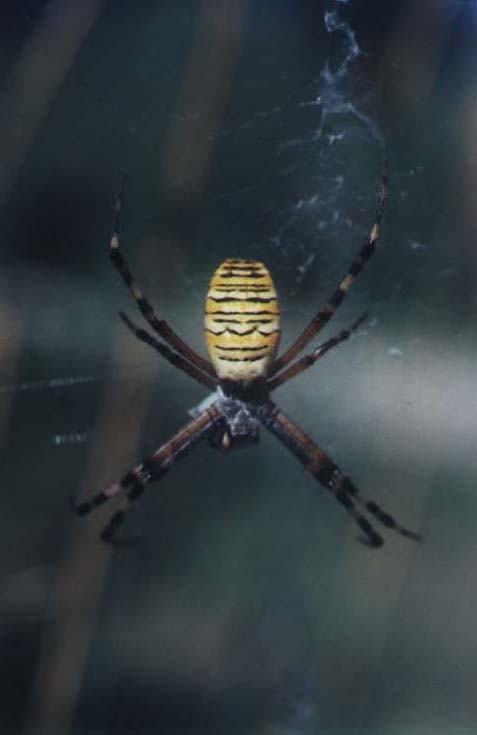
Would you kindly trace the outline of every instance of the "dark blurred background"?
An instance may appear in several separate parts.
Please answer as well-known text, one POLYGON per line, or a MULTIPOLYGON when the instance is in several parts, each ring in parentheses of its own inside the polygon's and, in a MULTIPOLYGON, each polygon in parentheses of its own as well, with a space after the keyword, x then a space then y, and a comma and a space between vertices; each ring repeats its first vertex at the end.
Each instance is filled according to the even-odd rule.
POLYGON ((16 0, 0 7, 0 346, 0 439, 3 452, 0 526, 2 542, 0 732, 309 735, 467 735, 477 731, 477 679, 476 388, 477 6, 473 0, 326 0, 48 0, 16 0), (126 332, 116 314, 121 308, 140 321, 107 255, 113 203, 124 172, 128 174, 121 246, 135 276, 161 315, 197 349, 203 351, 202 306, 210 274, 225 257, 256 257, 267 262, 280 293, 285 346, 326 301, 371 226, 385 152, 389 158, 390 194, 379 249, 327 331, 327 337, 368 309, 371 318, 355 337, 276 395, 277 403, 351 475, 358 486, 425 538, 419 545, 388 532, 381 550, 366 548, 349 518, 272 437, 263 435, 260 447, 225 456, 202 444, 136 505, 123 530, 139 543, 109 550, 98 539, 112 508, 79 521, 68 510, 69 499, 107 486, 176 431, 206 393, 126 332))

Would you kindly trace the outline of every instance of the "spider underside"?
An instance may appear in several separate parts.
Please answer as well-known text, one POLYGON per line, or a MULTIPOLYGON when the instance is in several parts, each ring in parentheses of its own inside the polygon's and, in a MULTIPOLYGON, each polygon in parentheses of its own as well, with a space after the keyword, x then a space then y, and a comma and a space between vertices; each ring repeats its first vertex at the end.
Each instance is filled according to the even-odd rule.
POLYGON ((134 324, 125 314, 120 313, 123 322, 138 339, 152 347, 176 367, 214 392, 196 408, 190 411, 191 421, 151 455, 127 472, 119 481, 77 505, 75 509, 79 515, 84 515, 116 496, 120 498, 120 505, 101 534, 103 541, 112 542, 131 504, 140 497, 148 484, 161 478, 200 440, 207 437, 212 446, 222 450, 258 442, 260 426, 264 426, 297 457, 309 473, 325 487, 354 519, 371 546, 382 546, 383 539, 357 505, 384 526, 412 539, 419 539, 418 534, 406 529, 372 500, 365 497, 352 482, 315 442, 287 417, 270 398, 271 392, 314 364, 330 350, 350 337, 366 318, 364 314, 350 326, 324 342, 303 358, 295 359, 331 318, 376 247, 381 219, 387 195, 387 180, 384 174, 374 221, 368 238, 361 247, 345 277, 334 291, 325 307, 317 313, 296 340, 280 357, 276 357, 280 336, 278 300, 271 276, 265 266, 259 261, 234 258, 223 261, 213 276, 207 297, 205 318, 206 340, 211 361, 205 359, 186 344, 163 319, 159 319, 135 282, 119 249, 119 218, 123 198, 121 190, 116 203, 110 249, 111 260, 121 275, 142 315, 162 341, 134 324))

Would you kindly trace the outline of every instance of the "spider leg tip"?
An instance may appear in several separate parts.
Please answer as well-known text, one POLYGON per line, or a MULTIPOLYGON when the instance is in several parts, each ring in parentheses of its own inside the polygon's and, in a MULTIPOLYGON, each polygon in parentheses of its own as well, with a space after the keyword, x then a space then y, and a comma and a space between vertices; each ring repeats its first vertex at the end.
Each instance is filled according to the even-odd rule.
POLYGON ((82 502, 84 503, 75 504, 77 505, 73 506, 73 510, 77 515, 82 516, 86 515, 87 514, 92 510, 92 506, 91 503, 87 502, 82 502))
POLYGON ((406 529, 400 529, 400 534, 407 538, 408 538, 417 542, 422 542, 423 538, 422 534, 406 529))
POLYGON ((123 311, 119 311, 119 316, 124 325, 132 332, 136 334, 138 330, 133 323, 129 318, 123 311))
POLYGON ((360 542, 364 545, 370 548, 376 549, 382 547, 384 544, 384 540, 379 534, 375 533, 372 536, 370 535, 359 537, 360 542))
POLYGON ((111 528, 107 527, 100 533, 100 538, 102 542, 109 545, 113 545, 114 543, 114 534, 111 528))
POLYGON ((68 501, 68 505, 71 512, 77 515, 81 516, 85 515, 91 511, 93 506, 89 501, 78 503, 78 499, 76 494, 70 493, 68 501))
POLYGON ((100 535, 100 540, 104 543, 111 547, 118 548, 116 547, 132 548, 139 549, 142 544, 143 539, 139 536, 124 538, 117 538, 112 528, 106 527, 100 535))

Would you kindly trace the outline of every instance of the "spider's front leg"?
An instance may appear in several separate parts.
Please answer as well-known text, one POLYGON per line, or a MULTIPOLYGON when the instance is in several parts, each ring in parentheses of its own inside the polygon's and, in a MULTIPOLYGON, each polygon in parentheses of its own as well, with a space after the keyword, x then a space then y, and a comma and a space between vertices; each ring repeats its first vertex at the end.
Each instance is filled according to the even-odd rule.
POLYGON ((106 542, 113 542, 116 531, 123 521, 126 513, 132 503, 140 497, 145 489, 146 485, 161 478, 171 469, 175 462, 185 456, 190 449, 201 439, 214 429, 222 420, 222 415, 216 406, 212 405, 202 412, 199 416, 189 423, 151 455, 125 474, 122 479, 89 499, 78 504, 75 508, 76 513, 81 516, 85 515, 119 494, 123 495, 123 502, 120 508, 111 518, 101 535, 102 540, 106 542))
POLYGON ((215 373, 211 363, 186 344, 164 319, 159 319, 155 313, 150 303, 135 281, 120 250, 120 216, 124 197, 124 183, 117 197, 114 212, 111 241, 110 242, 110 258, 127 287, 140 312, 156 333, 164 339, 187 361, 206 374, 215 377, 215 373))
POLYGON ((364 497, 352 482, 326 454, 320 447, 313 442, 309 436, 287 418, 277 407, 270 403, 270 409, 262 420, 267 429, 279 439, 299 460, 305 467, 336 499, 354 519, 357 524, 365 533, 371 545, 377 547, 383 545, 383 540, 371 524, 356 508, 353 500, 358 503, 384 526, 395 531, 408 538, 420 540, 419 534, 409 530, 400 525, 395 519, 372 500, 364 497))
POLYGON ((134 336, 142 342, 149 345, 167 359, 170 363, 213 391, 217 386, 218 381, 214 378, 202 372, 192 364, 187 362, 180 354, 175 353, 164 344, 157 340, 145 330, 138 327, 122 312, 119 312, 120 318, 134 336))
POLYGON ((277 358, 272 367, 269 377, 276 375, 292 361, 328 322, 342 302, 360 274, 365 264, 374 253, 378 242, 380 225, 387 198, 387 174, 385 165, 375 217, 368 238, 361 247, 346 275, 332 294, 326 306, 314 316, 308 325, 291 346, 282 355, 277 358))
POLYGON ((367 317, 366 311, 349 327, 343 330, 320 345, 311 353, 293 363, 286 369, 266 382, 270 391, 271 391, 287 382, 313 365, 332 349, 348 339, 361 325, 367 317))

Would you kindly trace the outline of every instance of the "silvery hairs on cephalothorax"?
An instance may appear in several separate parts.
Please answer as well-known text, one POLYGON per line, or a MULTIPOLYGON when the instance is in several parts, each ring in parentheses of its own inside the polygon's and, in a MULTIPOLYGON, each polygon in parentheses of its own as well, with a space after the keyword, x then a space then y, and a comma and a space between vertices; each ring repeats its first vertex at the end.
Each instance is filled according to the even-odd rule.
POLYGON ((211 280, 205 306, 205 333, 210 362, 188 346, 163 319, 158 318, 132 277, 119 248, 119 217, 123 198, 121 190, 116 203, 110 249, 111 258, 144 318, 164 342, 137 326, 124 313, 119 314, 124 323, 137 338, 152 347, 176 367, 214 392, 191 412, 192 420, 152 454, 126 473, 121 480, 75 506, 76 513, 83 516, 115 496, 120 499, 120 507, 113 515, 102 533, 102 540, 112 543, 129 507, 144 491, 148 484, 161 478, 201 439, 208 435, 211 445, 224 451, 240 445, 258 442, 260 424, 276 436, 335 498, 355 520, 372 546, 380 546, 384 541, 370 522, 357 508, 357 504, 383 525, 409 538, 419 539, 417 534, 404 528, 374 501, 364 497, 355 485, 321 449, 272 402, 270 393, 318 361, 331 349, 348 338, 361 324, 367 315, 362 315, 349 327, 321 344, 303 358, 295 359, 332 317, 375 249, 387 194, 387 181, 384 175, 374 222, 368 238, 361 247, 349 270, 328 301, 288 349, 277 358, 280 336, 280 315, 277 294, 270 273, 261 261, 229 257, 218 267, 211 280))

